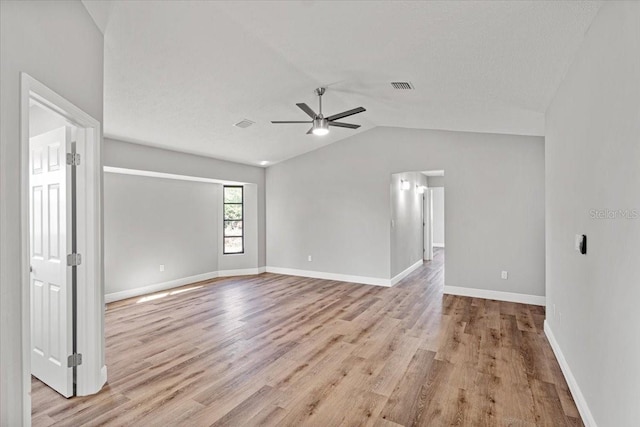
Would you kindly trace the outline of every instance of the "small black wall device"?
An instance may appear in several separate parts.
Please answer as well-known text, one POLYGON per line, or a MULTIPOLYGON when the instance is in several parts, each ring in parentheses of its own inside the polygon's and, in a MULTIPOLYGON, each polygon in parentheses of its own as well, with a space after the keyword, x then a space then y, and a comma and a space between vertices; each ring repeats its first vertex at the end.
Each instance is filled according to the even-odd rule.
POLYGON ((579 248, 580 248, 580 253, 582 254, 586 254, 587 252, 587 237, 586 235, 582 235, 579 248))

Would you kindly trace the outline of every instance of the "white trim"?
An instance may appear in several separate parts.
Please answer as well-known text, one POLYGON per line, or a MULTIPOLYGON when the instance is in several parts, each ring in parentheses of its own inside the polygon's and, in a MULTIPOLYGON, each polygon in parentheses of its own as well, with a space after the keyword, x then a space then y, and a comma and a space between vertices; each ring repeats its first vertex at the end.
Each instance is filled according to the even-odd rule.
MULTIPOLYGON (((107 372, 103 362, 104 350, 104 333, 103 326, 104 312, 102 272, 102 228, 101 185, 102 177, 101 162, 102 142, 101 123, 43 84, 25 73, 21 73, 20 112, 20 164, 21 212, 29 212, 29 111, 31 100, 35 100, 63 117, 78 127, 78 136, 85 142, 79 146, 83 151, 82 169, 78 173, 79 188, 77 203, 77 232, 78 248, 84 250, 82 263, 78 271, 77 316, 77 349, 83 356, 83 364, 78 367, 77 395, 86 395, 98 392, 104 384, 101 372, 107 372)), ((30 335, 29 238, 29 215, 21 216, 21 278, 22 340, 23 418, 28 425, 31 418, 31 362, 30 335)))
POLYGON ((423 265, 424 261, 421 259, 394 277, 390 280, 390 286, 393 286, 399 282, 411 273, 423 265))
POLYGON ((30 265, 29 252, 30 248, 29 235, 29 211, 29 195, 24 193, 29 184, 29 138, 30 100, 31 78, 25 74, 21 74, 20 111, 20 172, 21 186, 20 190, 21 204, 21 240, 22 248, 20 269, 21 273, 22 292, 21 297, 22 323, 22 385, 23 405, 22 409, 24 425, 31 426, 31 352, 30 285, 27 271, 30 271, 30 265))
POLYGON ((443 243, 433 243, 433 247, 442 248, 446 247, 445 246, 445 244, 443 243))
POLYGON ((495 300, 527 304, 545 306, 545 297, 533 295, 481 289, 464 287, 450 286, 445 285, 442 293, 446 294, 464 296, 495 300))
POLYGON ((429 177, 441 177, 445 176, 445 171, 443 170, 432 170, 430 171, 422 171, 421 173, 426 176, 429 177))
POLYGON ((262 267, 262 272, 260 268, 237 269, 233 270, 222 270, 218 272, 218 277, 244 276, 245 275, 256 275, 264 272, 264 267, 262 267))
POLYGON ((107 379, 107 368, 105 364, 101 369, 100 374, 100 378, 103 383, 106 383, 107 379))
POLYGON ((219 277, 218 272, 214 271, 215 272, 210 272, 186 277, 140 287, 117 292, 110 293, 105 295, 105 302, 108 303, 116 301, 152 293, 182 286, 219 277))
POLYGON ((544 320, 544 331, 563 373, 582 419, 586 427, 597 427, 595 420, 588 406, 585 398, 564 356, 547 320, 544 320))
POLYGON ((386 279, 360 276, 339 274, 323 272, 284 268, 267 266, 266 271, 271 273, 304 277, 338 281, 356 283, 379 286, 390 287, 391 283, 390 279, 386 279))
POLYGON ((423 196, 423 209, 426 211, 423 219, 424 246, 423 251, 423 258, 428 261, 434 260, 433 259, 434 250, 433 252, 433 189, 427 188, 423 196))
POLYGON ((110 293, 105 295, 105 302, 108 303, 166 290, 220 277, 227 277, 249 275, 256 275, 266 272, 266 267, 231 270, 214 271, 172 280, 117 292, 110 293))
POLYGON ((108 166, 104 166, 103 169, 105 173, 109 173, 148 177, 178 180, 200 182, 228 185, 245 185, 250 183, 243 182, 223 180, 208 178, 183 175, 152 171, 116 167, 108 166))

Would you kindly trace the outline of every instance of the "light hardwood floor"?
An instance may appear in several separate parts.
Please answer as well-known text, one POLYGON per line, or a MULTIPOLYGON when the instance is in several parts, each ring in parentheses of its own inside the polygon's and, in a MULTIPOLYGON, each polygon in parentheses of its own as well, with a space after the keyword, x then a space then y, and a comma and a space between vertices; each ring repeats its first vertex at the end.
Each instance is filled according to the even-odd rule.
POLYGON ((387 288, 269 274, 240 278, 217 279, 180 288, 181 292, 146 301, 139 298, 109 304, 106 315, 108 384, 98 395, 66 400, 34 379, 33 384, 33 425, 224 426, 280 425, 347 426, 548 426, 583 425, 543 330, 544 309, 540 307, 442 294, 444 251, 438 250, 435 258, 393 288, 387 288))

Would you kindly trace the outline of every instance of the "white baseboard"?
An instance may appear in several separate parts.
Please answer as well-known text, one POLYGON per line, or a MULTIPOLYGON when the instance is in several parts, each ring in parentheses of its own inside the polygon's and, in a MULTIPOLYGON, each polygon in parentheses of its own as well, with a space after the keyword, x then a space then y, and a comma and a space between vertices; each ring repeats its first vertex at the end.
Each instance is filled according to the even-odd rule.
POLYGON ((105 302, 108 303, 147 294, 187 285, 195 282, 212 279, 218 277, 218 272, 216 271, 187 277, 141 287, 107 294, 105 296, 105 302))
POLYGON ((314 271, 266 266, 266 271, 272 273, 304 277, 347 282, 379 286, 390 287, 391 283, 390 279, 377 278, 362 276, 348 275, 314 271))
POLYGON ((107 380, 107 366, 105 365, 101 368, 100 375, 100 382, 103 387, 106 384, 107 380))
POLYGON ((464 287, 450 286, 445 285, 443 292, 445 294, 473 297, 487 299, 536 305, 545 306, 545 297, 533 295, 507 292, 464 287))
POLYGON ((182 286, 201 281, 213 279, 219 277, 224 277, 250 275, 257 275, 266 271, 266 267, 260 267, 258 268, 241 269, 231 270, 226 270, 210 272, 164 282, 127 290, 111 293, 105 295, 105 303, 108 303, 134 297, 148 294, 170 289, 182 286))
POLYGON ((417 269, 422 266, 424 261, 421 259, 394 277, 390 280, 390 286, 393 286, 399 282, 411 273, 417 269))
POLYGON ((445 248, 445 244, 443 243, 433 243, 432 246, 436 248, 445 248))
POLYGON ((578 384, 573 374, 547 321, 545 319, 544 324, 544 331, 561 368, 563 374, 566 380, 575 402, 579 412, 586 427, 597 427, 596 423, 578 384))
POLYGON ((240 269, 230 270, 223 270, 218 272, 218 277, 242 276, 247 275, 256 275, 264 272, 264 267, 259 268, 240 269))

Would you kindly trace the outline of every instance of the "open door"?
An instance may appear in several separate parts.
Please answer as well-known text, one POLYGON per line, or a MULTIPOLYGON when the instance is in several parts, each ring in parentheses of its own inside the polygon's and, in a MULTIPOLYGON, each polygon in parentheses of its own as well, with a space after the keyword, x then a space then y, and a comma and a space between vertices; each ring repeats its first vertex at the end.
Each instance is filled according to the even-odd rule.
POLYGON ((72 213, 71 168, 67 166, 67 153, 71 153, 71 127, 65 126, 58 129, 30 138, 29 158, 30 244, 30 262, 31 266, 30 289, 31 317, 31 374, 67 398, 73 395, 73 369, 68 365, 74 365, 73 350, 72 297, 72 269, 68 264, 68 256, 72 251, 72 213))

